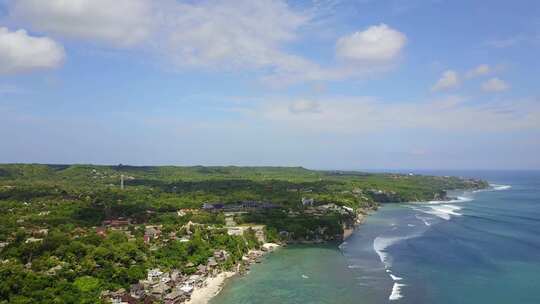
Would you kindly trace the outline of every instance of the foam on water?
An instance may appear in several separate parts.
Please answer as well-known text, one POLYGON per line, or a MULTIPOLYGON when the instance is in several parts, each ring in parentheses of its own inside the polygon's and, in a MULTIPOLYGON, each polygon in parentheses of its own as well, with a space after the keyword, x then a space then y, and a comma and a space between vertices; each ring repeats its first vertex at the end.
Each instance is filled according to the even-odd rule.
POLYGON ((462 214, 457 212, 457 211, 462 209, 461 207, 453 205, 447 204, 443 204, 439 205, 427 205, 428 209, 419 209, 421 208, 416 209, 416 210, 429 214, 434 215, 445 220, 450 220, 452 216, 461 216, 462 214))
POLYGON ((395 282, 393 286, 392 291, 389 297, 389 300, 392 301, 398 300, 402 298, 403 297, 401 294, 401 287, 405 286, 407 285, 395 282))
POLYGON ((391 263, 388 258, 388 254, 385 251, 386 248, 397 242, 401 240, 407 239, 407 237, 383 237, 379 236, 374 239, 373 244, 373 248, 379 257, 379 258, 383 264, 384 264, 387 269, 391 267, 391 263))
POLYGON ((456 203, 460 203, 472 201, 473 199, 469 197, 462 196, 458 196, 450 200, 438 200, 422 202, 418 202, 417 204, 441 204, 456 203))
MULTIPOLYGON (((420 220, 426 225, 424 226, 431 226, 431 224, 428 220, 429 218, 430 220, 430 218, 419 216, 421 215, 416 214, 415 217, 420 220)), ((422 211, 419 208, 415 209, 416 208, 412 208, 419 211, 422 211)))
POLYGON ((387 252, 386 253, 386 248, 402 240, 410 238, 415 236, 393 237, 383 237, 379 236, 374 239, 373 243, 373 247, 375 251, 378 255, 382 263, 384 264, 386 272, 394 282, 391 293, 389 297, 390 301, 398 300, 403 297, 401 293, 401 287, 405 286, 407 285, 398 282, 404 279, 392 273, 391 267, 392 265, 387 252))
POLYGON ((507 190, 511 188, 511 186, 509 185, 490 184, 490 188, 491 186, 493 190, 498 191, 507 190))

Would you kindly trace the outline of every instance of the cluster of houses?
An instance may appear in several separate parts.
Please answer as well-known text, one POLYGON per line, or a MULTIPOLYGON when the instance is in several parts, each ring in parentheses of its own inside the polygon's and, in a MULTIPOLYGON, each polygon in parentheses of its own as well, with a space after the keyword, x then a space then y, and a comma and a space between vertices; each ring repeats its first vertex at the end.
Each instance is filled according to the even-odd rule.
POLYGON ((280 208, 282 207, 269 202, 259 201, 243 201, 231 204, 219 203, 204 203, 202 209, 208 211, 221 211, 228 212, 249 211, 271 209, 280 208))
POLYGON ((263 242, 265 241, 265 234, 264 230, 265 226, 263 225, 245 225, 241 226, 237 226, 227 227, 227 233, 230 235, 242 236, 245 232, 249 230, 253 230, 258 241, 263 242))
MULTIPOLYGON (((195 288, 203 287, 207 278, 217 275, 220 271, 218 265, 229 258, 229 253, 224 250, 216 250, 206 265, 198 265, 194 274, 189 275, 181 273, 179 270, 173 270, 169 272, 162 271, 158 268, 148 270, 146 279, 140 280, 137 284, 133 284, 129 291, 122 289, 112 292, 108 291, 102 292, 102 298, 109 301, 114 304, 125 304, 148 303, 161 302, 167 304, 175 304, 182 303, 190 299, 192 293, 195 288)), ((186 267, 196 267, 191 263, 187 263, 186 267)))

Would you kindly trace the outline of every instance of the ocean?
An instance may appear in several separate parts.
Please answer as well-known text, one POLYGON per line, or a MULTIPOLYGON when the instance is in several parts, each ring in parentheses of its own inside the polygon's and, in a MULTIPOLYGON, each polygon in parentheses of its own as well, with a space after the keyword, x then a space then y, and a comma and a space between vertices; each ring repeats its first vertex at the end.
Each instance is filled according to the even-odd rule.
POLYGON ((535 304, 540 302, 540 172, 500 172, 496 171, 438 172, 418 172, 439 175, 454 175, 487 179, 492 185, 491 189, 474 192, 454 192, 449 194, 456 200, 441 202, 430 202, 403 204, 385 204, 376 212, 345 242, 339 246, 329 244, 318 246, 290 246, 272 253, 260 264, 254 265, 248 275, 230 280, 219 295, 212 300, 212 304, 271 303, 354 303, 358 304, 387 303, 406 304, 437 303, 459 304, 505 303, 535 304))

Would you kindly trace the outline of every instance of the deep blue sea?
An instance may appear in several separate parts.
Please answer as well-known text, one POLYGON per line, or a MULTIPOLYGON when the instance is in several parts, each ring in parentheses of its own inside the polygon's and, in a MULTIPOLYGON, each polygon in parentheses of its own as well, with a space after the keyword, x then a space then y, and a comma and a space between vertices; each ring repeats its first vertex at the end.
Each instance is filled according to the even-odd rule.
POLYGON ((251 273, 228 283, 221 294, 213 300, 212 304, 237 303, 373 303, 420 304, 425 303, 458 304, 489 304, 504 303, 535 304, 540 303, 540 172, 499 172, 493 171, 469 172, 431 172, 422 172, 428 174, 465 176, 487 179, 492 185, 491 189, 484 191, 450 193, 458 199, 447 202, 431 202, 404 204, 386 204, 375 213, 341 246, 295 246, 274 253, 262 264, 254 266, 251 273))

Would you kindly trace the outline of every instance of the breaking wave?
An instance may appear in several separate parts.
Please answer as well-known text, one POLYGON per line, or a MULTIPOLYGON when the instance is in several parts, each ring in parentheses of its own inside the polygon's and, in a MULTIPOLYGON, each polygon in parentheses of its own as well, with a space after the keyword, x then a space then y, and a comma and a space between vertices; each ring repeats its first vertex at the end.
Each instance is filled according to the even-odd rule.
POLYGON ((401 293, 401 287, 406 286, 406 284, 400 283, 403 279, 403 278, 393 274, 391 269, 392 263, 386 249, 390 246, 400 241, 410 238, 415 236, 393 237, 383 237, 379 236, 374 239, 373 243, 373 247, 379 258, 384 265, 385 266, 385 270, 393 281, 394 282, 391 293, 388 299, 391 301, 400 300, 403 296, 401 293))
POLYGON ((511 189, 511 186, 509 185, 490 184, 490 186, 493 190, 498 191, 506 190, 511 189))
POLYGON ((407 237, 379 237, 381 236, 374 238, 373 244, 373 248, 379 257, 379 258, 384 265, 386 269, 389 269, 392 265, 388 255, 386 251, 386 248, 396 243, 397 242, 409 238, 407 237))
POLYGON ((395 282, 394 283, 391 294, 390 293, 389 300, 392 301, 393 301, 401 299, 403 297, 401 293, 401 287, 405 286, 407 285, 395 282))
POLYGON ((461 207, 453 205, 447 204, 442 204, 444 205, 427 206, 430 208, 427 210, 421 210, 424 212, 428 214, 434 215, 445 220, 450 220, 452 215, 453 216, 460 216, 463 214, 456 212, 462 209, 461 207))

